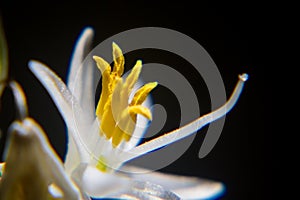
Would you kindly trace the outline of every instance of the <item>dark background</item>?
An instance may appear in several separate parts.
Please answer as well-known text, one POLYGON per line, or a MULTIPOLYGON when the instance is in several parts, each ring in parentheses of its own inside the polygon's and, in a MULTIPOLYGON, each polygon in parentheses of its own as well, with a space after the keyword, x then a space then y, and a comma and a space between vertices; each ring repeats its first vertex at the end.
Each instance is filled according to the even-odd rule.
MULTIPOLYGON (((184 1, 180 3, 175 2, 162 4, 158 1, 140 1, 128 4, 124 2, 105 3, 100 1, 96 3, 85 1, 78 3, 71 3, 59 2, 20 5, 13 1, 0 3, 0 9, 9 49, 10 77, 21 83, 25 91, 29 106, 30 115, 40 123, 47 133, 52 144, 63 159, 65 152, 65 132, 64 123, 56 108, 46 92, 29 70, 27 64, 30 59, 36 59, 45 63, 65 79, 74 42, 83 27, 89 25, 95 29, 94 45, 113 35, 129 29, 149 26, 162 27, 176 30, 189 36, 202 45, 211 56, 217 65, 223 78, 227 94, 230 95, 240 73, 247 72, 250 78, 238 103, 227 116, 222 134, 218 142, 209 155, 202 159, 198 158, 199 149, 207 129, 199 131, 192 145, 182 157, 161 171, 197 176, 221 181, 225 183, 227 190, 224 199, 264 199, 272 195, 269 182, 271 169, 269 165, 271 154, 270 121, 268 121, 270 111, 267 106, 271 104, 268 99, 271 88, 266 86, 265 76, 269 70, 266 64, 265 56, 268 46, 268 32, 272 19, 267 9, 259 5, 198 5, 184 1)), ((141 58, 145 62, 157 62, 172 66, 184 74, 197 92, 201 113, 204 114, 210 111, 210 102, 208 98, 208 92, 200 76, 194 73, 188 63, 174 55, 164 52, 149 50, 147 51, 137 51, 126 55, 128 65, 131 67, 135 58, 141 58), (191 71, 182 71, 182 65, 189 67, 191 71)), ((170 101, 171 96, 162 88, 158 88, 153 94, 154 99, 161 99, 160 103, 170 106, 168 120, 163 131, 171 130, 178 127, 180 113, 176 112, 176 101, 170 101)), ((6 90, 3 97, 1 112, 1 127, 4 132, 14 117, 14 111, 11 94, 6 90)), ((1 151, 2 153, 6 136, 4 133, 1 139, 1 151)))

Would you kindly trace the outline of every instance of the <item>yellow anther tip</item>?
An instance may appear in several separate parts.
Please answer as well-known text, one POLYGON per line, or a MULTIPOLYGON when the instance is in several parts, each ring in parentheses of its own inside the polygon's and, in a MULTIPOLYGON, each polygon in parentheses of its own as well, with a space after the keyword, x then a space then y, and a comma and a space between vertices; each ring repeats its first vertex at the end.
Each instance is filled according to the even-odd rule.
POLYGON ((98 56, 93 56, 93 58, 96 62, 97 66, 101 72, 102 74, 106 69, 110 68, 109 62, 108 64, 103 58, 102 58, 98 56))
POLYGON ((93 59, 96 61, 103 60, 98 56, 93 56, 93 59))
POLYGON ((153 89, 154 88, 158 85, 158 82, 150 82, 152 83, 149 83, 153 89))
POLYGON ((137 60, 136 65, 138 66, 142 66, 142 60, 137 60))
POLYGON ((112 42, 112 47, 114 48, 116 48, 120 49, 120 47, 114 42, 112 42))
POLYGON ((137 106, 130 106, 128 112, 130 113, 128 114, 135 115, 139 114, 143 116, 149 120, 152 121, 152 115, 151 111, 147 108, 143 106, 139 105, 135 105, 137 106))

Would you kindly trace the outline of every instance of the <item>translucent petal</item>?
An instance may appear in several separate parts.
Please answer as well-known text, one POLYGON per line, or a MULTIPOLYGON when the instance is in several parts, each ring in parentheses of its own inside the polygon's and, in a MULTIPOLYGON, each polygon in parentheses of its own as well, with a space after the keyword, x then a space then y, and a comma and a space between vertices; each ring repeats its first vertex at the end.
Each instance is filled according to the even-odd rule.
POLYGON ((68 88, 84 110, 89 113, 88 117, 94 118, 94 109, 95 111, 94 104, 94 98, 95 86, 96 88, 94 77, 95 72, 95 68, 91 60, 83 63, 87 64, 84 66, 82 65, 85 58, 89 52, 91 48, 92 39, 93 39, 94 32, 92 28, 85 28, 80 35, 76 43, 71 61, 70 66, 67 82, 68 88))
POLYGON ((79 173, 75 176, 77 177, 77 181, 80 182, 82 188, 89 196, 99 198, 99 197, 103 197, 107 198, 124 191, 128 190, 129 189, 131 180, 127 177, 119 174, 117 175, 113 173, 104 173, 95 168, 96 167, 86 166, 82 165, 82 169, 78 168, 74 173, 79 173))
POLYGON ((121 170, 123 169, 128 172, 128 175, 133 181, 148 182, 160 185, 165 189, 170 191, 178 195, 182 199, 216 199, 224 193, 225 189, 223 183, 216 181, 209 180, 186 176, 169 174, 167 173, 155 172, 151 172, 147 169, 130 166, 125 166, 121 170))
POLYGON ((133 181, 132 186, 129 191, 128 190, 125 194, 121 194, 118 198, 121 199, 132 199, 147 200, 151 199, 160 200, 167 200, 165 199, 172 200, 180 200, 180 197, 174 193, 157 184, 152 183, 148 181, 133 181))
POLYGON ((73 139, 76 145, 80 158, 81 162, 86 162, 89 160, 89 156, 86 151, 86 147, 83 146, 84 144, 81 139, 86 134, 88 134, 88 127, 93 123, 87 120, 86 113, 82 111, 76 100, 66 86, 62 81, 56 74, 43 64, 37 61, 30 61, 29 66, 31 70, 47 90, 48 91, 65 121, 69 130, 71 130, 69 136, 73 137, 73 139))
POLYGON ((233 107, 236 103, 242 91, 244 84, 248 77, 247 73, 239 76, 239 80, 231 96, 227 102, 222 106, 218 109, 208 114, 203 116, 184 126, 180 128, 165 134, 161 136, 143 144, 138 146, 131 150, 127 152, 123 152, 123 154, 119 157, 122 157, 121 162, 125 162, 160 148, 172 143, 184 138, 194 133, 206 125, 220 118, 229 112, 233 107))
MULTIPOLYGON (((68 137, 67 140, 68 138, 67 148, 67 152, 65 158, 64 164, 65 168, 67 174, 71 174, 74 169, 81 163, 81 158, 78 156, 79 154, 76 143, 74 140, 74 137, 68 137)), ((72 133, 72 129, 68 129, 68 135, 73 135, 76 133, 72 133)))

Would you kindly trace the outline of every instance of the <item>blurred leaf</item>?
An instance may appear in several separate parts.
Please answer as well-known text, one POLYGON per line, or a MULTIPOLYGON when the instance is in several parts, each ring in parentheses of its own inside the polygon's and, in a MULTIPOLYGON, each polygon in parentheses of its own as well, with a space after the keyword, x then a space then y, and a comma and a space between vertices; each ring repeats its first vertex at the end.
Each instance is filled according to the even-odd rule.
POLYGON ((7 46, 6 41, 2 24, 2 21, 0 17, 0 98, 4 89, 5 85, 4 81, 7 79, 8 69, 8 59, 7 46))

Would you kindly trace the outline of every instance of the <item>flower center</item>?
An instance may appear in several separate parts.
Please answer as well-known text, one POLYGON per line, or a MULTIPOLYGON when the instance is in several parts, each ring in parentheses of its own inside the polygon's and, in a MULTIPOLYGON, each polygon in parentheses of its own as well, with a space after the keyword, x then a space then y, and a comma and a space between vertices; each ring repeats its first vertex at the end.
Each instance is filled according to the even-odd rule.
POLYGON ((104 135, 109 140, 111 139, 113 147, 117 147, 122 141, 128 142, 132 136, 137 122, 137 113, 151 120, 152 118, 151 110, 141 105, 146 99, 151 90, 157 86, 157 82, 148 83, 141 87, 134 95, 133 99, 129 103, 129 96, 131 93, 134 86, 138 80, 142 67, 142 63, 139 59, 133 68, 131 72, 124 81, 122 77, 124 70, 124 57, 120 48, 113 42, 113 53, 114 65, 112 70, 110 65, 102 58, 95 56, 93 57, 102 74, 102 92, 96 110, 96 116, 101 121, 100 130, 100 136, 104 135))

